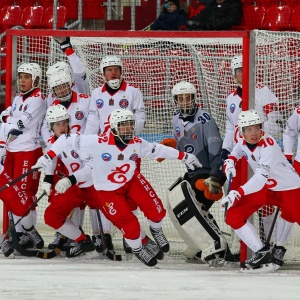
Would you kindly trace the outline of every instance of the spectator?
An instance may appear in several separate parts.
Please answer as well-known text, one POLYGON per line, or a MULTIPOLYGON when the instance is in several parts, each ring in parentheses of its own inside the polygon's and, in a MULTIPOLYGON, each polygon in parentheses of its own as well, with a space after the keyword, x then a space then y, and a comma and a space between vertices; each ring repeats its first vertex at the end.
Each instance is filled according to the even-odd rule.
POLYGON ((203 10, 197 15, 193 17, 187 21, 187 28, 190 30, 226 30, 231 29, 233 25, 238 25, 242 17, 243 12, 242 9, 242 4, 241 0, 213 0, 212 2, 207 4, 203 10))
POLYGON ((179 0, 173 0, 171 1, 167 0, 163 6, 163 9, 161 13, 157 19, 154 23, 150 25, 150 30, 179 30, 181 27, 186 25, 187 18, 186 13, 186 11, 182 8, 180 3, 179 0))

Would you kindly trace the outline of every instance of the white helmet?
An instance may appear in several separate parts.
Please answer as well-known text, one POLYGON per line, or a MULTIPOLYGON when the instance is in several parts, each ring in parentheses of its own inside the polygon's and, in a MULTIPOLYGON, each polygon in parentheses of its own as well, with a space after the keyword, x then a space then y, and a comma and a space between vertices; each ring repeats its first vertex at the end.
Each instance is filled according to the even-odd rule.
POLYGON ((60 61, 54 64, 49 67, 46 73, 47 79, 48 81, 50 77, 50 76, 57 71, 61 70, 64 71, 69 74, 72 79, 73 73, 72 75, 72 70, 69 64, 63 61, 60 61))
POLYGON ((243 127, 245 127, 253 125, 262 125, 262 121, 257 111, 253 109, 249 109, 251 110, 243 111, 241 112, 238 117, 238 122, 237 122, 240 134, 243 135, 243 130, 242 132, 243 127))
POLYGON ((235 56, 232 58, 231 65, 232 73, 234 77, 235 75, 235 70, 238 68, 242 68, 243 62, 242 57, 240 54, 239 56, 235 56))
POLYGON ((63 70, 59 70, 55 72, 49 77, 48 84, 50 88, 59 100, 62 102, 68 101, 71 97, 72 93, 72 88, 71 90, 72 84, 72 79, 69 73, 63 70), (60 96, 57 95, 54 88, 63 84, 68 84, 69 86, 69 90, 68 94, 60 96))
POLYGON ((42 78, 42 71, 38 63, 25 63, 21 65, 20 65, 17 70, 18 74, 21 73, 31 74, 32 78, 32 87, 30 90, 30 91, 39 86, 42 78), (35 82, 37 78, 38 76, 38 80, 39 81, 35 82), (34 86, 34 84, 35 83, 38 85, 34 86))
MULTIPOLYGON (((103 58, 100 64, 100 69, 103 75, 104 75, 104 69, 109 66, 118 66, 122 69, 121 70, 122 73, 123 65, 121 58, 117 56, 113 56, 113 55, 111 56, 107 56, 103 58)), ((118 89, 120 86, 122 81, 122 77, 119 78, 121 79, 114 79, 107 81, 107 84, 113 89, 118 89)))
POLYGON ((133 112, 127 109, 117 109, 113 110, 110 116, 110 126, 114 135, 119 137, 121 141, 125 144, 129 144, 128 143, 134 136, 135 118, 133 112), (132 121, 133 127, 132 125, 132 130, 122 134, 119 133, 119 124, 126 121, 132 121))
POLYGON ((53 129, 52 128, 53 123, 58 122, 64 120, 70 119, 70 117, 67 110, 63 105, 59 104, 57 105, 53 105, 49 107, 48 108, 46 112, 46 120, 48 124, 49 128, 53 129))

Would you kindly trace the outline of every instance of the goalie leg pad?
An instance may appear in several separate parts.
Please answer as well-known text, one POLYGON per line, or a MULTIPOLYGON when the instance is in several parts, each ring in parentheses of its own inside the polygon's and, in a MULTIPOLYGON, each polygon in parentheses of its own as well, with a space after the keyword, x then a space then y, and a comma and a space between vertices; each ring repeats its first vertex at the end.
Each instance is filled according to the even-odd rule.
POLYGON ((227 243, 226 240, 220 230, 214 222, 213 217, 206 211, 202 209, 202 205, 196 200, 194 191, 193 191, 189 182, 184 180, 177 182, 177 185, 173 185, 167 193, 167 207, 171 220, 179 234, 186 243, 189 249, 195 251, 195 253, 202 251, 201 259, 204 261, 213 254, 225 251, 227 243))

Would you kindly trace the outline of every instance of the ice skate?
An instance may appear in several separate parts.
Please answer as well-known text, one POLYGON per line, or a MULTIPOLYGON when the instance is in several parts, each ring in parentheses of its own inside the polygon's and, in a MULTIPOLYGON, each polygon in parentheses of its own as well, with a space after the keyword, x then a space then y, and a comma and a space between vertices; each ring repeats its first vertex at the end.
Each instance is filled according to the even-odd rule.
POLYGON ((2 244, 1 245, 1 251, 6 258, 14 258, 14 249, 12 245, 8 240, 4 240, 2 244))
POLYGON ((123 248, 125 252, 126 258, 127 261, 131 260, 133 256, 133 253, 131 248, 125 240, 123 237, 123 248))
POLYGON ((163 252, 166 253, 168 252, 170 248, 169 243, 166 238, 163 232, 162 228, 158 229, 153 229, 155 228, 150 227, 150 231, 156 243, 163 252))
POLYGON ((153 254, 145 247, 143 246, 139 247, 141 248, 136 249, 132 249, 133 252, 138 259, 143 263, 148 266, 152 267, 156 265, 157 263, 157 261, 153 254))
POLYGON ((95 246, 90 237, 89 236, 85 236, 87 237, 87 240, 83 240, 79 242, 76 243, 76 245, 68 249, 66 253, 66 258, 71 260, 75 260, 80 257, 80 258, 84 257, 85 258, 91 258, 91 256, 86 254, 92 254, 91 251, 92 253, 95 249, 95 246))
POLYGON ((25 233, 21 232, 17 232, 17 234, 19 241, 19 245, 21 245, 24 249, 33 248, 34 246, 34 244, 31 238, 25 233))
POLYGON ((232 268, 237 267, 240 265, 240 253, 239 251, 234 253, 231 252, 229 248, 228 248, 225 254, 224 261, 224 266, 228 268, 232 268))
POLYGON ((33 241, 35 248, 40 249, 42 249, 44 246, 44 241, 43 239, 34 227, 33 225, 30 229, 25 229, 26 234, 27 234, 32 241, 33 241))
POLYGON ((146 237, 147 241, 146 244, 142 245, 145 247, 152 253, 157 260, 162 260, 164 258, 164 254, 162 250, 160 249, 156 243, 147 236, 146 237))
POLYGON ((278 270, 281 266, 282 267, 284 263, 283 258, 285 254, 286 250, 287 249, 282 246, 280 246, 274 245, 273 249, 272 250, 272 259, 274 270, 278 270))
POLYGON ((60 240, 61 236, 62 235, 58 232, 56 232, 54 236, 54 238, 53 242, 48 245, 48 249, 54 250, 53 249, 57 248, 57 246, 60 240))

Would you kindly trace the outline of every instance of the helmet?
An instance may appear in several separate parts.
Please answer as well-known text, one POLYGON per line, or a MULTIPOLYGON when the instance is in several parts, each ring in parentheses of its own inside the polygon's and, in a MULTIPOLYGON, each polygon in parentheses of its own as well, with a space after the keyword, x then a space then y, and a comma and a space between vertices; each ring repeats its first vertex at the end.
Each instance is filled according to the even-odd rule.
POLYGON ((174 86, 172 90, 172 94, 175 104, 184 116, 193 115, 195 114, 196 103, 195 100, 196 94, 197 92, 195 87, 192 83, 184 81, 181 81, 174 86), (183 107, 179 105, 178 100, 178 95, 184 95, 182 94, 191 95, 192 95, 192 101, 190 106, 188 107, 183 107))
POLYGON ((242 57, 240 54, 239 56, 235 56, 232 58, 231 65, 232 73, 234 77, 235 75, 235 69, 240 68, 242 68, 243 62, 242 57))
POLYGON ((123 66, 121 58, 117 56, 113 56, 113 55, 111 56, 107 56, 103 58, 100 64, 100 69, 102 74, 104 75, 104 68, 110 66, 120 66, 122 71, 123 66))
POLYGON ((51 75, 55 72, 61 70, 62 70, 69 74, 72 79, 72 73, 73 73, 71 68, 69 64, 63 61, 60 61, 54 64, 49 67, 46 73, 47 79, 48 80, 49 80, 51 75))
POLYGON ((63 105, 59 104, 57 105, 53 105, 49 107, 48 108, 46 112, 46 120, 48 124, 49 128, 53 129, 52 128, 53 123, 58 122, 64 120, 70 119, 70 117, 67 110, 63 105))
POLYGON ((261 124, 262 126, 262 121, 258 113, 258 112, 253 109, 249 109, 251 110, 243 111, 241 112, 238 117, 238 126, 240 134, 244 135, 243 134, 243 130, 242 132, 243 127, 247 127, 248 126, 261 124))
POLYGON ((134 135, 135 119, 133 112, 127 109, 116 109, 114 110, 113 110, 110 116, 110 126, 114 135, 120 138, 120 139, 124 144, 128 144, 128 142, 132 139, 134 135), (132 121, 132 129, 129 131, 121 134, 119 131, 119 124, 126 121, 132 121))
POLYGON ((59 100, 63 102, 69 100, 71 96, 72 92, 71 85, 72 87, 72 80, 70 74, 62 70, 59 70, 55 72, 49 77, 48 83, 50 88, 54 93, 59 100), (70 89, 68 94, 66 95, 57 95, 57 93, 54 88, 63 84, 68 84, 70 89))
POLYGON ((22 73, 31 74, 32 78, 33 85, 37 77, 40 79, 36 82, 37 84, 37 86, 32 86, 32 89, 39 86, 42 78, 42 71, 40 67, 37 63, 25 63, 21 65, 20 65, 17 70, 18 73, 22 73))

